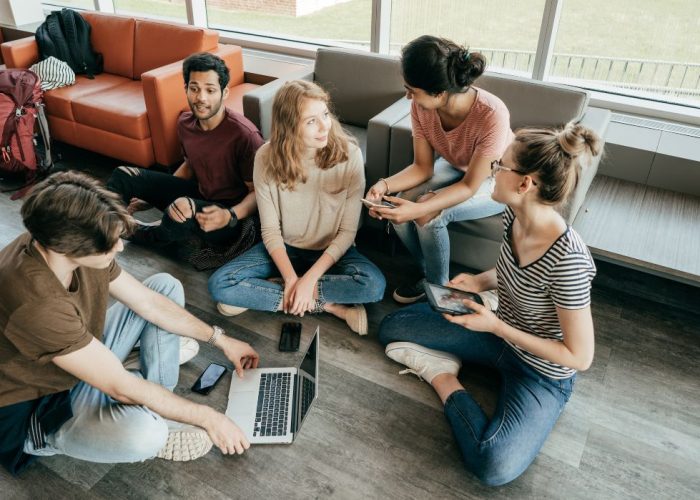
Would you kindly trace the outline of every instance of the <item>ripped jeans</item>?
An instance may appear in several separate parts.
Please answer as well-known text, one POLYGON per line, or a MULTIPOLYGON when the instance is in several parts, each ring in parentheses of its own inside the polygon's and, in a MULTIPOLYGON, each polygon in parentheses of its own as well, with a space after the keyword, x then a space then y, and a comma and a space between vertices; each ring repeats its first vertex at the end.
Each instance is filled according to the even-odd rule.
MULTIPOLYGON (((490 179, 487 179, 473 196, 461 203, 445 209, 436 217, 421 227, 414 221, 392 225, 400 239, 419 263, 428 282, 440 284, 445 284, 449 279, 450 247, 449 236, 447 227, 450 222, 485 218, 502 212, 506 206, 491 199, 490 179)), ((435 163, 433 177, 422 184, 399 194, 401 198, 414 201, 422 195, 431 191, 438 191, 462 179, 464 172, 455 168, 442 158, 438 158, 435 163)))
POLYGON ((207 242, 216 245, 226 245, 235 240, 239 232, 239 226, 231 228, 227 226, 220 229, 208 232, 203 231, 194 217, 195 213, 204 207, 212 205, 223 206, 219 203, 203 200, 196 181, 183 179, 172 175, 147 169, 132 167, 119 167, 114 170, 107 183, 108 188, 122 197, 123 201, 127 207, 132 197, 138 198, 145 201, 164 212, 160 227, 151 229, 154 231, 154 240, 163 243, 177 242, 189 239, 194 234, 207 242), (179 198, 186 198, 190 209, 189 213, 184 213, 174 205, 174 210, 185 218, 185 222, 179 222, 171 218, 168 214, 168 207, 179 198))

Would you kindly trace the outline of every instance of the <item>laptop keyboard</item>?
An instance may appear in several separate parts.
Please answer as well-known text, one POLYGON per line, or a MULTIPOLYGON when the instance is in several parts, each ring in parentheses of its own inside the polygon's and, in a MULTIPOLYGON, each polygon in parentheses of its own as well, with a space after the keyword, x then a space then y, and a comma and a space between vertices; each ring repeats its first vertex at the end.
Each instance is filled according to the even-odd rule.
POLYGON ((286 426, 288 418, 288 413, 289 405, 291 373, 262 373, 259 390, 253 436, 260 436, 264 437, 273 436, 281 436, 286 434, 286 426))

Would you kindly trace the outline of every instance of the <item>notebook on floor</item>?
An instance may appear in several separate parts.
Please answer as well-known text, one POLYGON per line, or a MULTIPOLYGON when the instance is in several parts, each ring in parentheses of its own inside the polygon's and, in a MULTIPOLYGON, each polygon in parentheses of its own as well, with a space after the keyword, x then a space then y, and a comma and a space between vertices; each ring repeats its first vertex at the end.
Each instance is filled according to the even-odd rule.
POLYGON ((246 370, 244 378, 239 378, 234 371, 230 385, 226 415, 234 421, 242 430, 251 444, 292 443, 297 435, 306 416, 318 393, 319 341, 319 327, 317 327, 313 338, 298 367, 256 369, 246 370))

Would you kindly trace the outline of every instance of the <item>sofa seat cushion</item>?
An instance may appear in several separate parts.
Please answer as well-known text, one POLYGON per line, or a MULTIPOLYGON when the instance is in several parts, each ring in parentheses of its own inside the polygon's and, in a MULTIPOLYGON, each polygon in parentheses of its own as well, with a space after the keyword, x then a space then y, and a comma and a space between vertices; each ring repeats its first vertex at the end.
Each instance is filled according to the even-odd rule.
POLYGON ((499 242, 501 241, 504 229, 503 227, 502 214, 498 214, 490 217, 464 221, 457 221, 450 224, 449 229, 462 233, 499 242))
POLYGON ((367 130, 366 128, 348 124, 346 123, 341 123, 342 128, 349 133, 356 139, 357 143, 361 150, 363 158, 366 162, 367 138, 367 130))
POLYGON ((94 79, 90 79, 83 75, 76 75, 76 84, 45 92, 45 101, 47 112, 50 115, 58 117, 66 120, 75 121, 72 109, 72 101, 84 96, 94 93, 100 95, 109 89, 133 81, 127 78, 106 73, 96 75, 94 79))
POLYGON ((259 88, 259 85, 250 83, 243 83, 229 88, 229 94, 225 101, 225 106, 243 115, 243 95, 252 90, 259 88))
POLYGON ((150 131, 141 81, 129 81, 121 85, 107 89, 103 92, 93 93, 77 98, 72 105, 76 122, 91 127, 135 139, 145 139, 150 137, 150 131))

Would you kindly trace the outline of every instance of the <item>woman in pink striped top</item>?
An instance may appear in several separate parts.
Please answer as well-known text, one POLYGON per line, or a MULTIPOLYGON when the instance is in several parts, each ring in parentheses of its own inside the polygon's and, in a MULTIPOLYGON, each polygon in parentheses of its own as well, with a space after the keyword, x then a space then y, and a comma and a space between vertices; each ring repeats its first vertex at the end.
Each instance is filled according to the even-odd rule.
MULTIPOLYGON (((372 209, 370 216, 391 221, 401 240, 420 263, 427 281, 444 285, 449 279, 450 248, 447 226, 450 222, 482 218, 501 213, 505 207, 491 198, 490 163, 500 158, 513 137, 508 109, 498 97, 472 85, 485 69, 486 62, 482 55, 468 50, 448 40, 426 35, 413 40, 403 48, 401 62, 407 97, 413 100, 411 110, 413 134, 414 162, 403 170, 385 179, 381 179, 367 192, 367 198, 374 201, 385 199, 398 207, 372 209), (400 192, 396 197, 386 195, 392 192, 400 192)), ((423 297, 423 279, 417 283, 398 287, 393 295, 398 302, 411 303, 423 297)))

